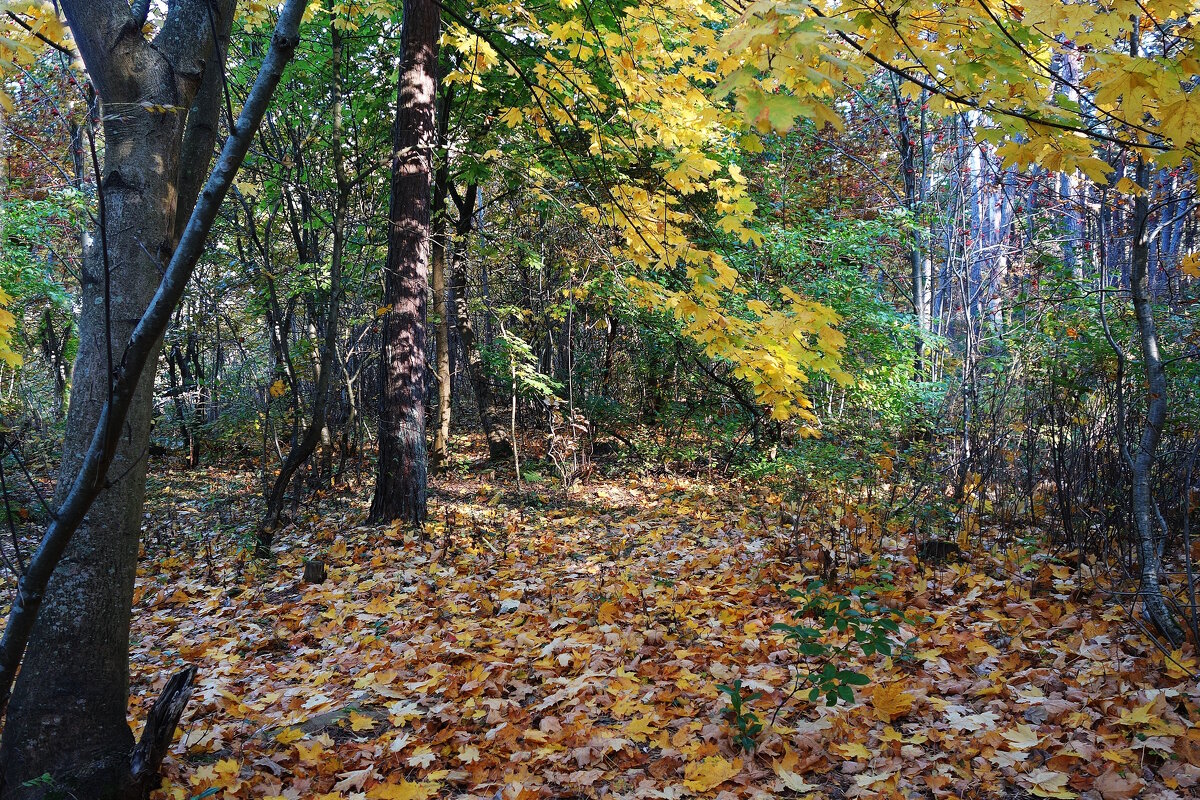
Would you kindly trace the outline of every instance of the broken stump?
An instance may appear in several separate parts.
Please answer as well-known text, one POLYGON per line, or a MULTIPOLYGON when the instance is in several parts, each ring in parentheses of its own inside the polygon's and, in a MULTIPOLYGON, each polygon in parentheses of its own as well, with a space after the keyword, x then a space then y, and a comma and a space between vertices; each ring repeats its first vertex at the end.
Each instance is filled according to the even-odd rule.
POLYGON ((304 562, 303 581, 310 584, 320 584, 325 582, 327 578, 327 572, 325 563, 321 560, 307 560, 304 562))

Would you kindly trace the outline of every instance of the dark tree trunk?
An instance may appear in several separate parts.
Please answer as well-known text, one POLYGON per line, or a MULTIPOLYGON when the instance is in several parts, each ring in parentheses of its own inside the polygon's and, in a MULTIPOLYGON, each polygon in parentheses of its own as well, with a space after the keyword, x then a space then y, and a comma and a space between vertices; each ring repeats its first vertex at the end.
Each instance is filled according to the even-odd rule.
POLYGON ((379 453, 375 491, 369 517, 374 522, 402 520, 419 525, 425 519, 428 469, 425 435, 425 318, 429 260, 431 164, 435 139, 435 104, 438 74, 437 45, 440 29, 440 7, 432 0, 405 0, 396 117, 394 126, 389 239, 385 273, 385 303, 379 419, 379 453))
POLYGON ((337 189, 334 212, 329 294, 325 308, 324 336, 320 346, 312 404, 312 416, 302 436, 294 442, 267 495, 265 512, 257 533, 256 555, 263 558, 269 555, 275 531, 280 521, 289 484, 297 470, 308 460, 327 432, 326 425, 329 395, 339 327, 341 286, 345 245, 345 230, 352 185, 347 173, 342 142, 343 90, 341 69, 344 56, 343 43, 338 29, 331 25, 332 65, 334 90, 332 151, 337 189))
POLYGON ((43 316, 41 331, 41 345, 43 354, 54 373, 55 393, 53 412, 55 421, 62 419, 65 409, 67 387, 70 375, 70 364, 67 358, 67 352, 72 330, 72 322, 68 320, 60 334, 56 333, 53 326, 53 317, 51 309, 47 307, 43 316))
MULTIPOLYGON (((465 244, 461 243, 451 251, 451 283, 450 294, 454 302, 457 328, 467 363, 467 371, 476 401, 482 428, 487 439, 490 459, 499 460, 510 458, 513 453, 510 433, 504 425, 502 412, 497 405, 497 399, 486 371, 471 318, 468 301, 467 261, 463 251, 465 244)), ((477 186, 472 183, 464 197, 454 196, 459 215, 456 227, 456 239, 464 240, 472 228, 478 192, 477 186)))

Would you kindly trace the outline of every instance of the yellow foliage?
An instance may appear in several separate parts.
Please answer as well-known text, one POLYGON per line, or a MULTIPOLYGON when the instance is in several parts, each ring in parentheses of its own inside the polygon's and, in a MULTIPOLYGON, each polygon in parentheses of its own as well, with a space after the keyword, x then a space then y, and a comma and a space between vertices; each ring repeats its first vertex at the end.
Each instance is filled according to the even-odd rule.
POLYGON ((685 768, 683 784, 685 788, 697 793, 706 792, 718 786, 741 772, 742 764, 740 758, 730 762, 719 756, 709 756, 698 762, 689 762, 685 768))
POLYGON ((914 697, 903 689, 900 683, 892 683, 875 688, 871 696, 870 701, 874 711, 874 716, 881 721, 889 723, 909 713, 914 703, 914 697))

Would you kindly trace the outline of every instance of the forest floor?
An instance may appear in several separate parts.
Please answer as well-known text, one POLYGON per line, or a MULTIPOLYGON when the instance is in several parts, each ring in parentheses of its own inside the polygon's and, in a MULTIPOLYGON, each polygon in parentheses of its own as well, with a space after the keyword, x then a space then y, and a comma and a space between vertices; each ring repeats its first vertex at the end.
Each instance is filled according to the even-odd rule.
POLYGON ((133 639, 134 719, 142 719, 161 682, 184 662, 199 665, 197 687, 166 768, 163 798, 428 798, 941 797, 1194 798, 1200 778, 1200 698, 1190 646, 1166 659, 1109 601, 1081 590, 1068 567, 1022 548, 939 565, 921 564, 906 533, 880 533, 872 520, 842 508, 816 508, 796 524, 780 525, 780 500, 767 489, 739 482, 649 474, 595 479, 566 496, 545 482, 519 493, 503 474, 465 471, 436 481, 425 535, 364 524, 370 488, 331 493, 307 517, 280 532, 277 559, 269 566, 246 559, 235 545, 252 527, 251 503, 259 478, 251 471, 156 469, 151 485, 147 543, 137 590, 133 639), (882 604, 906 612, 891 656, 851 651, 834 665, 870 677, 851 702, 830 707, 791 691, 797 655, 773 624, 792 623, 797 601, 786 593, 823 572, 835 592, 879 581, 883 571, 895 577, 876 591, 882 604), (832 565, 811 533, 823 528, 852 536, 863 552, 848 565, 832 565), (748 698, 741 719, 757 745, 749 752, 737 746, 725 687, 737 680, 748 698), (304 558, 325 560, 329 580, 316 586, 301 581, 304 558))

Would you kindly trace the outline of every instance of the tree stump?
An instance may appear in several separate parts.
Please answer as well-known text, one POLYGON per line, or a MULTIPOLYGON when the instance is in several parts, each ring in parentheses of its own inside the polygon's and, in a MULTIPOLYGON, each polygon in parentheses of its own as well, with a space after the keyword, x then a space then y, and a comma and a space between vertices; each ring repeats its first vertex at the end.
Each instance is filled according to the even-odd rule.
POLYGON ((304 563, 303 582, 311 584, 320 584, 325 582, 327 578, 327 572, 325 563, 321 560, 306 560, 304 563))
POLYGON ((962 550, 958 544, 950 541, 935 539, 931 539, 922 543, 917 550, 918 559, 922 562, 929 562, 937 564, 960 560, 962 555, 962 550))
POLYGON ((186 705, 192 694, 198 668, 189 665, 169 679, 151 710, 141 737, 131 754, 130 771, 132 786, 128 797, 145 798, 162 783, 159 771, 163 760, 173 740, 175 731, 186 705))

